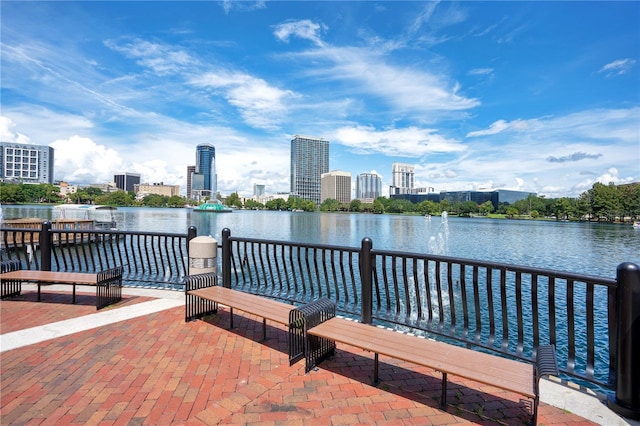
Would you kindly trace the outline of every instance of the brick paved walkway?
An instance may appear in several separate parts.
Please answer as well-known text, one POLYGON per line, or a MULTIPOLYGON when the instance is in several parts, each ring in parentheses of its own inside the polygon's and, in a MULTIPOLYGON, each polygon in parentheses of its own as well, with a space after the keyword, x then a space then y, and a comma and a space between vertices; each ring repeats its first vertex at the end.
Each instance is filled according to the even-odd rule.
MULTIPOLYGON (((333 425, 377 424, 400 425, 498 424, 520 425, 530 420, 530 414, 518 395, 450 377, 447 411, 439 409, 440 376, 437 372, 381 357, 380 370, 381 385, 371 387, 372 355, 340 344, 336 356, 308 374, 304 374, 304 360, 290 367, 287 356, 287 334, 283 327, 269 324, 269 340, 261 343, 261 319, 237 314, 234 330, 228 332, 229 315, 225 310, 206 321, 184 322, 184 308, 175 308, 4 352, 0 361, 0 424, 5 425, 71 425, 75 424, 154 425, 276 424, 333 425)), ((33 302, 28 296, 0 302, 1 332, 31 327, 38 317, 50 321, 96 313, 88 304, 73 305, 65 298, 47 303, 33 302)), ((594 423, 541 402, 538 424, 551 425, 588 425, 594 423)), ((148 298, 127 297, 112 309, 148 298)))

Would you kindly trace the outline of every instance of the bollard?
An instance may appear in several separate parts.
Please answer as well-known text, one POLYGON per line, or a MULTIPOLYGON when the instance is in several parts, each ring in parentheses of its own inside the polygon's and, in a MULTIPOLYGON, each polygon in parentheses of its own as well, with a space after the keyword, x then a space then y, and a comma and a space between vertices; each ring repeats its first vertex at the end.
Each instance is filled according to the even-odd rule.
POLYGON ((40 270, 45 271, 51 271, 52 261, 52 252, 53 248, 52 241, 53 236, 51 232, 52 224, 48 221, 43 221, 39 237, 40 259, 40 270))
POLYGON ((360 260, 361 292, 362 303, 361 316, 361 322, 367 324, 372 324, 372 307, 373 299, 372 278, 371 255, 372 246, 373 244, 371 238, 364 238, 361 243, 360 260))
POLYGON ((203 274, 206 273, 217 272, 217 241, 213 238, 209 236, 199 236, 190 240, 188 249, 189 255, 189 275, 203 274))
POLYGON ((633 263, 626 262, 619 265, 617 269, 616 309, 616 346, 615 399, 609 398, 608 405, 613 411, 627 418, 636 420, 640 420, 640 286, 640 267, 633 263))
POLYGON ((225 227, 222 231, 222 275, 223 287, 231 288, 231 267, 232 247, 230 239, 231 235, 231 230, 225 227))
POLYGON ((188 228, 187 235, 187 256, 189 253, 189 244, 191 240, 197 237, 197 229, 195 226, 191 226, 188 228))

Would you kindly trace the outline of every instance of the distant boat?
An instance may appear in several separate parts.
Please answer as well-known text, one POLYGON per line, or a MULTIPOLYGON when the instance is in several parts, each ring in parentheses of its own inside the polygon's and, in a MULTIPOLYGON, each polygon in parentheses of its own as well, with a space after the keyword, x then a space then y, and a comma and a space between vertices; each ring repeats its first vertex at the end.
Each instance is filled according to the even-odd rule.
POLYGON ((431 215, 427 213, 428 214, 425 214, 424 218, 428 220, 431 220, 431 215))
POLYGON ((69 222, 64 228, 71 228, 71 222, 76 221, 93 221, 93 229, 108 230, 117 230, 117 224, 113 214, 117 207, 105 205, 70 204, 55 205, 55 210, 59 212, 59 216, 58 221, 63 222, 69 222))
POLYGON ((633 228, 638 229, 640 229, 640 221, 635 221, 633 224, 633 228))
POLYGON ((232 210, 225 208, 221 202, 217 200, 213 200, 199 205, 192 210, 195 212, 200 212, 219 213, 232 212, 232 210))

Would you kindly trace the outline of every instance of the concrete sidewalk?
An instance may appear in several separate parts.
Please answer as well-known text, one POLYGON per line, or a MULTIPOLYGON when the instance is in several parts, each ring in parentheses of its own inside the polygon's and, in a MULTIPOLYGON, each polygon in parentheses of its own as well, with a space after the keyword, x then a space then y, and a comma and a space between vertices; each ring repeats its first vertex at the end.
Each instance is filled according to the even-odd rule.
MULTIPOLYGON (((307 375, 302 362, 289 367, 287 355, 287 334, 285 328, 270 324, 268 342, 261 342, 261 320, 238 313, 235 329, 228 332, 229 314, 224 309, 208 321, 184 322, 184 294, 177 291, 123 288, 124 301, 96 313, 89 288, 76 305, 71 305, 65 285, 45 287, 42 303, 35 302, 35 290, 26 285, 23 296, 0 302, 2 330, 0 337, 1 375, 0 415, 2 424, 89 424, 323 424, 524 424, 531 416, 518 395, 451 377, 449 389, 449 405, 446 411, 439 408, 440 373, 395 360, 381 359, 380 369, 381 385, 370 386, 371 355, 339 344, 336 356, 307 375), (18 318, 28 319, 22 328, 18 318)), ((539 423, 547 426, 573 424, 640 425, 616 416, 594 393, 584 392, 551 380, 542 380, 539 423)))

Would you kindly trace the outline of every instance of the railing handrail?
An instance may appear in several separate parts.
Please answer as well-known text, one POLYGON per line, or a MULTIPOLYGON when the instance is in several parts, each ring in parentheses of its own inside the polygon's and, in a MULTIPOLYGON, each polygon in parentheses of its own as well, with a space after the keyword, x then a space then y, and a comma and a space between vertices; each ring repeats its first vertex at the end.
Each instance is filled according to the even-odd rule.
POLYGON ((372 256, 379 255, 383 255, 399 257, 409 257, 419 259, 439 261, 445 263, 463 264, 473 266, 486 267, 494 269, 502 269, 506 271, 515 272, 528 273, 564 279, 571 279, 586 282, 591 282, 614 287, 617 285, 616 279, 593 275, 543 268, 518 265, 511 264, 493 261, 484 261, 473 259, 431 254, 423 254, 400 251, 376 249, 371 249, 372 256))

